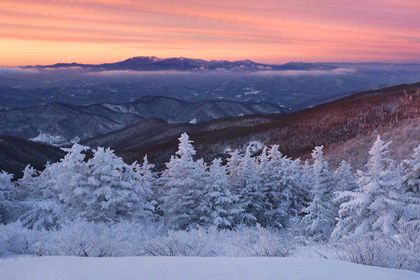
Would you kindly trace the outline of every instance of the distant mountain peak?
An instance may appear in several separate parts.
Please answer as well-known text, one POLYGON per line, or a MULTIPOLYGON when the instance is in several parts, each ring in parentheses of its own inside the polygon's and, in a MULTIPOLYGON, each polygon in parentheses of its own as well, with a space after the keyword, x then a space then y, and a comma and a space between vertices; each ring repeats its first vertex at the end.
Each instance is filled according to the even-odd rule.
POLYGON ((329 65, 317 63, 291 62, 284 64, 267 64, 255 62, 249 59, 233 61, 223 60, 208 60, 179 57, 161 58, 154 56, 135 56, 119 62, 99 64, 82 64, 74 62, 70 63, 59 63, 51 65, 39 66, 33 66, 39 68, 60 68, 81 67, 96 71, 117 70, 153 71, 165 71, 169 70, 178 71, 215 71, 250 72, 276 70, 330 70, 338 67, 329 65))

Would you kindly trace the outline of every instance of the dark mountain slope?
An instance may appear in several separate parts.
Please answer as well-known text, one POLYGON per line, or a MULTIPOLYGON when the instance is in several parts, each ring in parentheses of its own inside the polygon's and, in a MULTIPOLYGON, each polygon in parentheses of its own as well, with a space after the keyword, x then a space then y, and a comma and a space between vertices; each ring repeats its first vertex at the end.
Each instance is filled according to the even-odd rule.
POLYGON ((268 103, 216 101, 186 102, 172 98, 162 97, 145 97, 130 103, 122 104, 103 103, 85 106, 80 106, 56 103, 20 109, 0 110, 0 134, 11 135, 53 144, 68 144, 73 138, 87 139, 97 135, 112 132, 139 121, 143 119, 158 118, 171 123, 185 123, 189 122, 196 123, 224 117, 254 114, 259 113, 265 114, 287 112, 283 108, 268 103))
POLYGON ((29 164, 38 170, 43 170, 47 162, 55 162, 65 156, 65 152, 58 148, 44 144, 34 142, 19 138, 8 136, 0 136, 0 169, 15 175, 17 177, 21 177, 23 169, 29 164))
MULTIPOLYGON (((240 118, 223 119, 224 125, 218 127, 218 121, 213 122, 210 130, 207 123, 193 129, 188 126, 177 127, 175 132, 188 131, 195 143, 199 156, 209 159, 217 155, 223 156, 226 150, 236 148, 242 149, 251 141, 258 141, 264 144, 279 144, 284 153, 293 157, 300 157, 308 155, 314 146, 323 144, 327 148, 332 145, 338 145, 361 135, 365 135, 376 129, 396 127, 401 122, 405 120, 420 118, 420 83, 408 85, 402 85, 378 90, 359 93, 346 98, 291 114, 269 117, 265 115, 263 123, 252 123, 256 119, 262 117, 251 116, 240 118), (233 125, 241 119, 251 123, 238 126, 233 125)), ((147 153, 152 160, 159 162, 166 161, 176 148, 179 133, 167 134, 157 142, 137 140, 124 139, 124 134, 119 131, 118 145, 114 146, 112 142, 103 142, 114 148, 128 161, 139 160, 147 153)), ((100 139, 95 139, 96 143, 102 143, 100 139)), ((164 130, 176 129, 170 126, 164 130)), ((146 133, 142 137, 147 138, 146 133)))

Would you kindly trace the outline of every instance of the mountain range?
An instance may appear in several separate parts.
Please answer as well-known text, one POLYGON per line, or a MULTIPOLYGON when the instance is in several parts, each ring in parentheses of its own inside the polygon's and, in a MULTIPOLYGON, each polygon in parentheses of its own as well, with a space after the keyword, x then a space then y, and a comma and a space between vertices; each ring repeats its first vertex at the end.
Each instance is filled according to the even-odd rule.
POLYGON ((177 139, 182 132, 188 132, 195 144, 199 157, 203 157, 208 160, 216 156, 226 157, 228 151, 235 149, 244 150, 246 146, 253 142, 259 145, 279 144, 282 151, 293 158, 309 156, 313 148, 318 145, 325 145, 327 153, 333 164, 338 164, 338 160, 347 159, 357 167, 361 167, 361 163, 365 160, 364 156, 377 135, 382 134, 394 141, 392 146, 397 158, 406 157, 411 153, 420 138, 420 83, 403 85, 372 91, 358 93, 342 99, 300 111, 281 115, 253 116, 235 117, 212 121, 195 126, 184 124, 177 125, 149 122, 136 124, 106 135, 95 137, 83 143, 92 146, 108 146, 114 149, 128 161, 140 160, 146 153, 153 162, 161 163, 167 161, 170 155, 175 152, 177 145, 177 139))
POLYGON ((0 110, 0 134, 16 136, 57 145, 63 145, 68 144, 72 141, 84 140, 102 134, 112 132, 134 123, 143 124, 146 119, 159 119, 165 123, 190 123, 194 124, 225 117, 258 114, 285 113, 287 109, 268 103, 222 101, 222 100, 211 101, 187 102, 172 98, 164 97, 148 96, 129 103, 118 104, 114 103, 104 103, 82 106, 60 103, 55 103, 25 108, 18 108, 7 110, 0 110))
POLYGON ((57 68, 83 68, 91 70, 124 70, 147 71, 227 71, 239 71, 243 72, 283 70, 331 70, 338 67, 325 64, 317 63, 291 62, 284 64, 268 64, 258 63, 251 60, 230 61, 224 60, 211 60, 195 59, 180 57, 164 58, 160 58, 153 56, 140 56, 138 57, 134 57, 121 61, 112 63, 94 64, 68 63, 59 63, 51 65, 46 65, 26 66, 26 68, 48 68, 52 69, 57 68))
MULTIPOLYGON (((362 168, 366 160, 368 150, 379 133, 386 141, 391 141, 391 155, 397 159, 408 158, 420 138, 420 83, 390 87, 378 90, 362 92, 331 102, 288 114, 249 115, 236 117, 227 117, 195 124, 185 123, 170 123, 156 118, 142 119, 119 129, 84 140, 82 144, 93 147, 102 146, 112 148, 128 162, 141 161, 145 153, 159 170, 175 151, 178 143, 177 139, 181 133, 188 132, 197 150, 197 156, 208 160, 216 156, 226 158, 229 152, 235 149, 242 151, 251 144, 258 149, 263 145, 279 144, 282 152, 293 158, 308 158, 313 148, 318 145, 324 145, 327 159, 336 167, 343 158, 358 168, 362 168)), ((0 139, 0 168, 17 175, 29 163, 40 169, 48 161, 55 161, 64 156, 64 152, 59 148, 23 139, 3 135, 0 139)), ((100 109, 108 108, 102 104, 78 111, 67 120, 85 113, 90 119, 89 109, 100 114, 100 109)))

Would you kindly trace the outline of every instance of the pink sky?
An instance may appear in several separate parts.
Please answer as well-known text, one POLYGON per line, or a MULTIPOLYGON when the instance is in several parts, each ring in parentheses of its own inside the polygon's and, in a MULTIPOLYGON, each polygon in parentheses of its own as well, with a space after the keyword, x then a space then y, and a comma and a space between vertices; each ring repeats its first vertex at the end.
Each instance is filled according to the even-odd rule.
POLYGON ((88 63, 110 62, 134 56, 151 55, 163 57, 179 56, 208 59, 251 59, 262 62, 279 63, 290 61, 343 61, 420 62, 420 0, 414 0, 264 0, 221 1, 201 0, 170 1, 150 0, 139 1, 121 0, 40 0, 18 1, 2 0, 0 6, 0 65, 44 64, 74 61, 88 63))

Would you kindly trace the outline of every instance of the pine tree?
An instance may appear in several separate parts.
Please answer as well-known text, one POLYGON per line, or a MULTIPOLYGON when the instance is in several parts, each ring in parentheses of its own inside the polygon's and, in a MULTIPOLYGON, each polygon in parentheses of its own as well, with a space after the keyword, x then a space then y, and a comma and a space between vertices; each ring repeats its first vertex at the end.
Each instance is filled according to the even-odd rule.
POLYGON ((356 180, 355 173, 350 164, 343 160, 335 171, 334 174, 336 184, 334 190, 337 191, 355 191, 358 186, 356 180))
POLYGON ((0 173, 0 223, 7 223, 9 219, 9 215, 11 211, 13 193, 15 188, 12 182, 12 180, 13 176, 3 171, 1 172, 0 173))
POLYGON ((231 152, 229 158, 227 159, 227 163, 228 181, 231 188, 232 193, 239 195, 241 187, 242 179, 240 169, 240 164, 242 160, 242 156, 236 148, 235 150, 231 152))
POLYGON ((203 190, 206 183, 206 167, 203 160, 194 161, 194 157, 196 152, 188 135, 184 132, 179 139, 178 150, 166 165, 166 169, 163 173, 161 178, 166 192, 162 208, 165 218, 166 223, 170 228, 177 229, 185 229, 193 227, 199 224, 200 216, 199 203, 202 198, 203 190))
POLYGON ((420 144, 414 150, 414 152, 411 158, 407 160, 403 161, 402 171, 403 181, 403 187, 405 194, 403 197, 405 205, 403 208, 404 210, 404 214, 403 223, 408 223, 415 226, 415 228, 420 229, 420 144))
POLYGON ((295 218, 302 209, 306 195, 302 186, 302 173, 300 169, 300 164, 299 160, 292 160, 282 155, 278 145, 273 145, 270 149, 265 148, 259 158, 259 174, 262 184, 262 189, 264 193, 265 206, 267 207, 264 212, 264 220, 261 224, 265 226, 276 227, 284 227, 288 224, 289 220, 295 218))
POLYGON ((148 161, 147 155, 145 155, 143 159, 143 163, 140 165, 136 163, 133 163, 132 167, 138 175, 136 179, 135 189, 138 196, 143 204, 143 209, 142 210, 148 217, 148 219, 156 220, 158 217, 160 199, 162 194, 158 189, 159 188, 158 183, 157 174, 153 171, 154 165, 148 161))
POLYGON ((414 150, 414 152, 411 159, 405 160, 404 163, 404 167, 403 184, 408 192, 416 193, 419 194, 420 192, 420 145, 418 145, 414 150))
POLYGON ((368 233, 381 232, 388 235, 391 235, 397 232, 397 225, 403 204, 401 201, 401 178, 393 160, 388 158, 388 149, 391 142, 386 143, 378 136, 375 142, 369 152, 370 157, 366 166, 366 172, 359 171, 357 175, 360 189, 353 192, 342 192, 341 197, 349 200, 341 204, 339 212, 339 221, 332 235, 335 238, 348 235, 360 235, 368 233))
POLYGON ((346 192, 351 192, 355 191, 358 187, 356 180, 355 174, 350 164, 343 160, 335 171, 334 174, 335 185, 334 192, 334 199, 333 197, 334 204, 334 208, 335 216, 338 217, 339 215, 339 209, 341 204, 349 200, 348 196, 342 195, 346 192))
POLYGON ((262 188, 261 180, 258 175, 258 164, 255 158, 251 156, 251 151, 247 149, 239 165, 238 175, 239 179, 239 195, 244 211, 241 218, 242 222, 248 225, 253 225, 262 222, 264 219, 264 211, 267 207, 262 188))
POLYGON ((312 153, 313 163, 311 167, 312 183, 312 188, 310 191, 310 205, 302 211, 307 214, 302 218, 302 222, 306 227, 306 235, 315 240, 327 240, 329 237, 335 225, 335 220, 332 199, 332 195, 334 183, 333 177, 329 169, 328 164, 324 159, 323 154, 323 146, 316 147, 312 153))
POLYGON ((145 212, 148 207, 146 200, 139 196, 138 189, 136 189, 136 183, 138 180, 138 174, 134 171, 132 167, 124 163, 122 159, 114 154, 110 149, 99 148, 94 152, 94 156, 87 162, 89 170, 87 180, 73 191, 73 197, 81 206, 79 215, 89 221, 102 222, 119 222, 125 220, 134 220, 138 218, 144 218, 149 215, 145 212))
POLYGON ((88 148, 79 144, 75 144, 67 150, 67 153, 63 159, 56 163, 48 164, 43 172, 39 174, 29 167, 23 177, 18 183, 21 188, 29 191, 30 194, 23 202, 27 209, 19 218, 23 225, 29 228, 46 229, 57 228, 65 221, 78 217, 81 207, 81 202, 76 204, 74 190, 84 184, 88 168, 85 159, 85 152, 88 148))
POLYGON ((203 193, 199 208, 200 210, 200 225, 205 226, 214 226, 221 229, 226 228, 233 228, 235 225, 235 221, 242 211, 242 210, 238 202, 238 197, 232 193, 229 188, 227 173, 226 167, 222 165, 221 159, 216 158, 212 162, 207 173, 206 184, 203 193))

